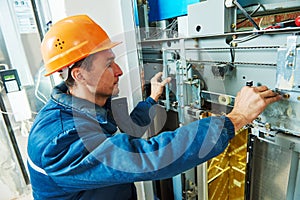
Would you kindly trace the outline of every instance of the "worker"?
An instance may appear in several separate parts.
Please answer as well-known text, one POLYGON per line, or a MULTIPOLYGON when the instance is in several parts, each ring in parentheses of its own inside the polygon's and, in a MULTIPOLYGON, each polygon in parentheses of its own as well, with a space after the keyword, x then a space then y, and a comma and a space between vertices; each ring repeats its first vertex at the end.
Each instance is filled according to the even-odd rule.
MULTIPOLYGON (((34 199, 38 200, 47 199, 62 199, 110 200, 137 199, 136 189, 133 182, 163 179, 174 176, 198 165, 218 155, 225 149, 237 130, 250 123, 271 103, 277 101, 282 98, 264 86, 254 87, 244 86, 237 95, 234 108, 229 114, 222 116, 214 116, 199 120, 178 128, 174 131, 163 132, 148 139, 141 138, 129 133, 124 133, 119 129, 112 115, 111 104, 112 96, 119 92, 118 85, 119 78, 123 72, 115 60, 115 55, 111 49, 120 43, 113 42, 102 28, 86 15, 75 15, 63 19, 54 24, 44 37, 41 47, 46 70, 46 77, 58 71, 63 79, 62 83, 54 87, 51 98, 38 114, 32 126, 28 140, 28 166, 34 199)), ((149 112, 154 105, 156 105, 165 85, 169 82, 169 77, 160 81, 161 73, 157 73, 151 80, 152 87, 151 94, 145 101, 141 101, 133 110, 130 116, 137 125, 144 126, 151 122, 149 112)))

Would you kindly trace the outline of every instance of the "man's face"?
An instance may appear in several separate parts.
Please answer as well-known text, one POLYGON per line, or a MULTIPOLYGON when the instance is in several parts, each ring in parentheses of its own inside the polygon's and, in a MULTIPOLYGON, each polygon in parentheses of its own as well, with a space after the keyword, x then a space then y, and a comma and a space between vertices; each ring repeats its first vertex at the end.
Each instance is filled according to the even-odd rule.
POLYGON ((119 66, 114 62, 115 56, 111 49, 107 50, 106 50, 93 54, 94 57, 92 62, 92 66, 89 71, 85 70, 82 71, 83 75, 86 80, 87 87, 89 91, 90 92, 95 95, 95 98, 100 97, 110 97, 111 95, 115 95, 119 93, 118 83, 119 79, 119 78, 123 73, 119 66))

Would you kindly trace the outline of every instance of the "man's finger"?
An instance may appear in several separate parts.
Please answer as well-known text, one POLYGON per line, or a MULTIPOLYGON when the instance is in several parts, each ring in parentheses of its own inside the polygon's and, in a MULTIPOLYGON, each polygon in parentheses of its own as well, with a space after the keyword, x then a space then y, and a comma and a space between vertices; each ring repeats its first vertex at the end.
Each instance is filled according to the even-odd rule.
POLYGON ((267 104, 272 103, 273 103, 283 98, 279 95, 276 96, 265 98, 266 103, 269 103, 267 104))
POLYGON ((162 81, 161 84, 165 86, 165 85, 171 81, 171 77, 168 77, 162 81))
POLYGON ((154 78, 157 80, 158 80, 162 77, 163 73, 161 72, 159 72, 155 74, 154 78))
POLYGON ((264 85, 262 86, 260 86, 254 87, 255 91, 262 92, 268 90, 268 87, 264 85))
POLYGON ((274 92, 271 90, 268 90, 261 92, 261 96, 265 98, 272 97, 274 97, 278 95, 278 94, 274 92))

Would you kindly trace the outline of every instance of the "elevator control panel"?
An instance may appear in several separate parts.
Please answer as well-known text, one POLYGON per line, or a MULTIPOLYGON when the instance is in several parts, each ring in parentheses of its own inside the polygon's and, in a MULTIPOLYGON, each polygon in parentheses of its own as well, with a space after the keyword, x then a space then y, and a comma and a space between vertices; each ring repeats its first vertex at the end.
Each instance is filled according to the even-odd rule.
POLYGON ((21 89, 21 86, 19 77, 16 69, 8 69, 10 70, 6 70, 0 71, 0 73, 1 79, 6 92, 7 93, 18 91, 22 90, 21 89))

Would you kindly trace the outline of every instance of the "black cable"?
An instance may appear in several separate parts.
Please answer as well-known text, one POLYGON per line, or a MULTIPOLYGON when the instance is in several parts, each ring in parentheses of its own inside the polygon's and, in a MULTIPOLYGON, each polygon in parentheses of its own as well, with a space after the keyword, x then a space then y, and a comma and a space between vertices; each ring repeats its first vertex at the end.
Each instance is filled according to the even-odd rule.
POLYGON ((260 28, 253 19, 241 5, 235 0, 233 0, 233 2, 241 11, 248 20, 249 18, 249 20, 257 30, 260 30, 260 28))
MULTIPOLYGON (((265 7, 261 4, 259 2, 258 4, 254 4, 257 5, 256 9, 255 9, 249 14, 252 18, 252 14, 253 15, 261 8, 263 8, 264 11, 266 11, 265 7)), ((240 24, 246 21, 247 19, 248 18, 244 18, 244 19, 238 22, 237 24, 240 24)), ((253 6, 253 4, 250 5, 253 6)))
POLYGON ((235 51, 234 47, 231 47, 230 49, 231 61, 232 65, 235 61, 235 51))

